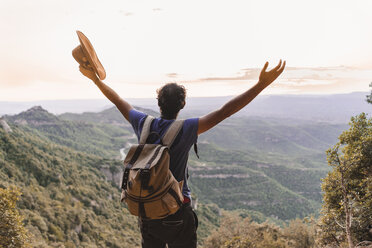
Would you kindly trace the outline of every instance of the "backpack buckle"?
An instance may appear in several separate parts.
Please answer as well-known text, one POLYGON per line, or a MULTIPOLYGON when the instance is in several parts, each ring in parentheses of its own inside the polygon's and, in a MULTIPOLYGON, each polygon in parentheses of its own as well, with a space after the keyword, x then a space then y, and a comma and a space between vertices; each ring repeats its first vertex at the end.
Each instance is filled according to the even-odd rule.
POLYGON ((130 169, 126 168, 125 169, 123 175, 122 182, 122 186, 120 187, 124 190, 128 189, 127 188, 127 187, 129 176, 130 169))

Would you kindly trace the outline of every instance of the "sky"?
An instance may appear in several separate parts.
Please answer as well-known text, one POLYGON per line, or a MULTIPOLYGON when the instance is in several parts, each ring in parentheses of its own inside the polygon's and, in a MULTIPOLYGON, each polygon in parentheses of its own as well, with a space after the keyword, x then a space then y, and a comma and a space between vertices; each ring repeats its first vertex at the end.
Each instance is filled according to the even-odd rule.
POLYGON ((318 0, 307 1, 297 0, 266 1, 262 0, 192 0, 186 1, 100 0, 79 1, 75 0, 0 0, 0 101, 24 101, 66 99, 92 99, 104 97, 95 85, 79 73, 77 63, 70 53, 79 43, 75 30, 80 30, 90 39, 107 73, 107 78, 103 81, 125 98, 139 98, 156 97, 156 89, 168 82, 175 82, 185 85, 189 97, 237 95, 257 83, 259 72, 267 60, 273 67, 282 59, 287 61, 285 72, 273 83, 261 94, 330 94, 369 91, 369 85, 372 80, 372 1, 318 0))

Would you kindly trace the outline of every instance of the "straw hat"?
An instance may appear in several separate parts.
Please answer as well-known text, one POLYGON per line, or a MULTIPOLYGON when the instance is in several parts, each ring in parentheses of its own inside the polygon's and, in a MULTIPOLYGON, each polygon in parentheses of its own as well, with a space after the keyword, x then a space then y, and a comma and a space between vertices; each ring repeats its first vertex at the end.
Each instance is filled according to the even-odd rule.
POLYGON ((100 79, 102 80, 106 78, 106 73, 104 68, 99 60, 95 51, 92 45, 88 39, 82 32, 78 31, 76 31, 80 42, 80 45, 75 48, 72 52, 72 54, 75 60, 81 65, 86 68, 92 68, 100 79))

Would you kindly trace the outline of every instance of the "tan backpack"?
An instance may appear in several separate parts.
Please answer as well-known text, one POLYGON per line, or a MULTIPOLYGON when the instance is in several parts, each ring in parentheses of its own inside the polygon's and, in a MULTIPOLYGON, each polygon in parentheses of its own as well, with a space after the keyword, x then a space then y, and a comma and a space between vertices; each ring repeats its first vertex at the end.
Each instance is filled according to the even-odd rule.
POLYGON ((147 116, 142 129, 139 144, 131 147, 124 161, 124 170, 122 182, 122 188, 121 201, 125 201, 131 214, 147 219, 160 219, 175 213, 181 206, 183 202, 182 187, 183 181, 179 182, 175 179, 172 173, 169 169, 170 160, 169 149, 183 125, 184 120, 175 120, 168 129, 161 140, 163 144, 145 144, 150 132, 150 127, 154 117, 147 116))

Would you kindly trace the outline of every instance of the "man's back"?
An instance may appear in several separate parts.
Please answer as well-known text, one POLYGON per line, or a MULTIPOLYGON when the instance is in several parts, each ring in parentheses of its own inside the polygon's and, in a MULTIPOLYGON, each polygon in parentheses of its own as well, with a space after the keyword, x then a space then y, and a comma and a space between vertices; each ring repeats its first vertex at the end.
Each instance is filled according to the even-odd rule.
MULTIPOLYGON (((183 195, 190 199, 191 199, 190 190, 187 184, 187 164, 189 151, 193 144, 197 143, 198 118, 194 118, 190 119, 186 119, 170 150, 170 169, 175 178, 179 181, 184 181, 183 191, 183 195)), ((147 140, 147 143, 156 144, 161 144, 161 139, 167 130, 174 120, 169 120, 161 118, 155 118, 151 125, 151 134, 147 140)), ((129 120, 136 134, 138 139, 139 139, 147 114, 141 112, 133 109, 129 113, 129 120)))
MULTIPOLYGON (((191 200, 190 190, 187 184, 187 164, 189 151, 192 146, 197 140, 198 118, 185 120, 181 129, 169 150, 170 158, 170 164, 169 169, 178 182, 183 181, 183 187, 184 203, 176 213, 160 220, 153 220, 139 219, 142 238, 142 247, 146 248, 149 247, 164 248, 166 243, 170 247, 183 247, 185 248, 196 247, 197 239, 196 233, 197 225, 197 218, 195 213, 193 212, 189 201, 191 200)), ((152 144, 160 144, 163 136, 174 121, 161 118, 157 118, 152 121, 150 129, 150 134, 146 142, 152 144)), ((129 120, 139 140, 147 115, 139 111, 132 109, 129 113, 129 120)))

